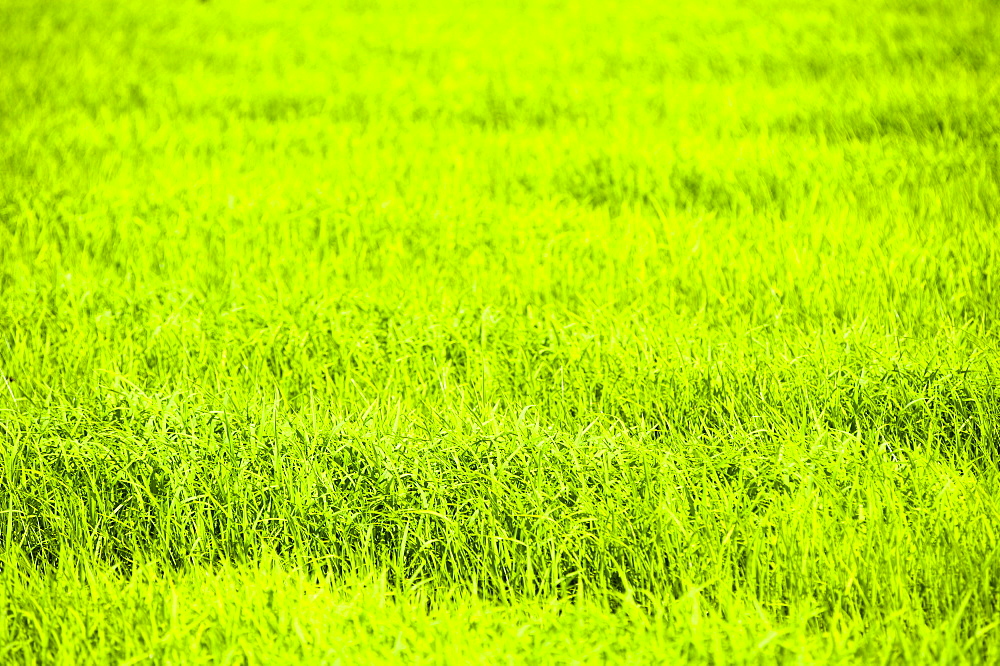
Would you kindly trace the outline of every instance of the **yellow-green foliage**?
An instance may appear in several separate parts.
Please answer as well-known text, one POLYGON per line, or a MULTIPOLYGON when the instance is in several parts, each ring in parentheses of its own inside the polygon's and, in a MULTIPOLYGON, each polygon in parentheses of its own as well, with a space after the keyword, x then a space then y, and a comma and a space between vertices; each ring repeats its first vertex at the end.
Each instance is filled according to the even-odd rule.
POLYGON ((1000 10, 994 0, 678 0, 670 2, 321 2, 0 0, 0 663, 603 663, 967 663, 1000 661, 1000 347, 1000 10))

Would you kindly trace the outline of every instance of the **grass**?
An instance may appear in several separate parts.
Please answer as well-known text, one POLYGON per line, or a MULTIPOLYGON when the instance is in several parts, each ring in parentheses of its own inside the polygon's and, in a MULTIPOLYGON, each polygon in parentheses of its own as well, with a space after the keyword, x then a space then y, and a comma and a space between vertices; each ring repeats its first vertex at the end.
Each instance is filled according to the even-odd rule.
POLYGON ((1000 329, 1000 82, 1000 16, 995 2, 972 1, 579 3, 223 2, 162 4, 0 1, 0 484, 0 662, 13 664, 194 663, 990 663, 1000 660, 1000 329))

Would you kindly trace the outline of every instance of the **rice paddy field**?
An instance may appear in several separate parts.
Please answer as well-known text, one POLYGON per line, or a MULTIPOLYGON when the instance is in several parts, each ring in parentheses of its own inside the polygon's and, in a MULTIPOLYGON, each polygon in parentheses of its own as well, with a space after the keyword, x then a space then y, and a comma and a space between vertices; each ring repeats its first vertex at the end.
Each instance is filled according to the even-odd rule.
POLYGON ((528 2, 0 0, 0 664, 955 664, 1000 663, 1000 5, 994 0, 721 0, 528 2))

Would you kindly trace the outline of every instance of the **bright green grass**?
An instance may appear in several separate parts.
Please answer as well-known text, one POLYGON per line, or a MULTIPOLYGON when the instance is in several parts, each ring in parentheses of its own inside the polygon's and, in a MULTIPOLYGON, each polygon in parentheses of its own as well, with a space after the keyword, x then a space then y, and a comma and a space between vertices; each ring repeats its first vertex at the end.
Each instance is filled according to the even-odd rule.
POLYGON ((0 663, 893 663, 994 663, 1000 654, 1000 9, 990 0, 632 2, 466 3, 0 2, 0 663))

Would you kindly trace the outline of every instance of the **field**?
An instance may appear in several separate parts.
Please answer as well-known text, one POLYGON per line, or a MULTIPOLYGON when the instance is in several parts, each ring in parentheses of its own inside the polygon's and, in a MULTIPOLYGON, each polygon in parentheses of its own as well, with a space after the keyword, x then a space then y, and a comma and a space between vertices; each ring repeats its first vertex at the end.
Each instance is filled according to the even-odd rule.
POLYGON ((1000 6, 993 0, 678 0, 670 2, 228 1, 0 0, 0 664, 344 664, 417 663, 1000 664, 1000 6))

